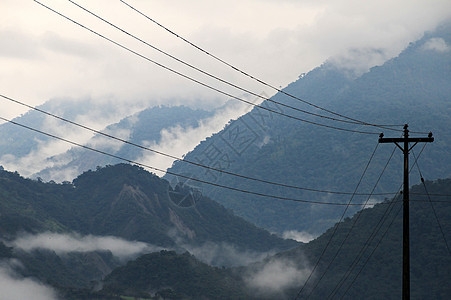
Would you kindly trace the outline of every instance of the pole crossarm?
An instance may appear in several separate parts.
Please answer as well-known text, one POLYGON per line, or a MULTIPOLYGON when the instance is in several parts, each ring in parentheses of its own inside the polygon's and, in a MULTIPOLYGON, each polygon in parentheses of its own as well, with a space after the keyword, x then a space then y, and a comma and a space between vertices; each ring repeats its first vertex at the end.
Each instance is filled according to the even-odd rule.
MULTIPOLYGON (((379 143, 398 143, 405 142, 406 138, 379 138, 379 143)), ((433 142, 435 138, 431 137, 426 137, 428 138, 407 138, 407 142, 411 143, 428 142, 433 142)))
POLYGON ((405 124, 404 129, 404 136, 400 138, 383 138, 383 133, 380 134, 379 143, 394 143, 403 152, 404 160, 404 172, 403 195, 403 259, 402 282, 402 299, 406 300, 410 299, 410 247, 409 224, 409 162, 408 157, 411 149, 421 142, 434 142, 431 131, 427 136, 429 137, 409 138, 408 124, 405 124), (409 143, 414 143, 410 148, 409 147, 409 143))

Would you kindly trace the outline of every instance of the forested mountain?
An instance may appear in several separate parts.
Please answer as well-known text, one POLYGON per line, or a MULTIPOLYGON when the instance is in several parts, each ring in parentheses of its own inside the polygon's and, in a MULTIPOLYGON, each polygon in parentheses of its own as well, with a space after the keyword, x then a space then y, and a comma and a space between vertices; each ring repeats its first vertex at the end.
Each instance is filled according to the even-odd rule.
MULTIPOLYGON (((333 293, 342 278, 347 278, 333 296, 348 299, 362 298, 367 299, 397 299, 401 298, 402 266, 402 196, 398 196, 391 206, 387 201, 364 210, 340 224, 332 239, 334 228, 330 228, 316 240, 276 256, 283 259, 305 257, 313 266, 330 239, 330 244, 319 264, 317 270, 305 289, 300 299, 311 293, 312 299, 324 299, 333 293), (326 273, 318 285, 318 280, 327 269, 326 273), (332 260, 343 243, 341 249, 333 262, 332 260), (350 229, 351 231, 347 239, 343 242, 350 229), (361 254, 361 259, 354 260, 361 254), (349 272, 349 277, 343 277, 349 272), (317 287, 312 292, 313 285, 317 287), (355 264, 353 269, 348 268, 355 264)), ((426 190, 422 184, 413 186, 410 192, 410 219, 411 295, 412 299, 447 299, 451 292, 449 277, 451 273, 451 254, 449 250, 451 238, 451 223, 449 217, 451 213, 451 179, 425 182, 426 190), (447 196, 433 196, 438 193, 447 196)), ((293 296, 300 290, 299 286, 291 291, 293 296)))
MULTIPOLYGON (((151 107, 125 117, 120 115, 128 112, 119 108, 113 109, 114 105, 95 105, 91 101, 79 102, 73 101, 53 100, 47 102, 38 108, 86 126, 99 130, 99 124, 110 124, 102 132, 139 145, 148 145, 157 144, 162 140, 161 131, 173 128, 195 128, 200 125, 200 121, 213 116, 215 111, 193 109, 183 106, 168 107, 164 106, 151 107), (97 125, 89 125, 86 120, 90 118, 94 120, 89 122, 97 125), (119 122, 110 123, 118 118, 119 122)), ((55 180, 60 182, 65 180, 70 181, 85 171, 109 164, 115 164, 123 161, 81 148, 77 148, 62 142, 63 146, 58 146, 57 141, 45 135, 22 128, 10 123, 0 124, 0 165, 15 166, 12 171, 18 170, 33 178, 39 177, 46 181, 55 180), (58 153, 57 149, 69 149, 55 155, 50 153, 58 153), (33 164, 28 163, 33 160, 33 164)), ((36 111, 32 110, 14 120, 14 121, 57 136, 68 138, 80 143, 79 136, 93 135, 93 133, 36 111)), ((131 160, 135 160, 143 156, 143 150, 97 134, 81 143, 94 148, 131 160)))
MULTIPOLYGON (((212 116, 213 112, 202 110, 194 110, 184 106, 170 107, 160 106, 146 109, 134 115, 124 118, 118 123, 107 126, 102 132, 128 141, 141 146, 158 144, 162 138, 162 130, 166 130, 179 127, 184 128, 195 128, 200 125, 200 121, 212 116)), ((76 176, 87 170, 94 169, 98 166, 104 166, 110 164, 116 164, 122 162, 121 160, 82 148, 74 147, 68 151, 55 157, 52 157, 48 160, 55 162, 55 166, 47 168, 33 175, 35 177, 39 177, 49 180, 57 177, 60 181, 66 172, 70 175, 65 178, 71 180, 74 175, 76 176), (58 161, 64 161, 64 164, 58 165, 58 161)), ((111 154, 131 160, 141 160, 145 153, 142 149, 133 146, 109 139, 101 135, 97 134, 88 141, 87 145, 99 150, 104 150, 111 154)))
MULTIPOLYGON (((229 123, 225 129, 205 140, 186 156, 185 160, 197 162, 230 172, 274 182, 324 191, 320 193, 271 185, 243 179, 177 161, 170 170, 212 183, 260 193, 295 199, 345 203, 350 201, 352 192, 370 193, 389 158, 395 146, 386 144, 378 146, 378 135, 381 131, 388 137, 399 137, 402 133, 402 125, 408 123, 412 136, 426 136, 431 130, 436 138, 434 143, 427 145, 419 161, 421 167, 427 179, 451 177, 450 165, 451 133, 451 27, 448 23, 408 46, 399 56, 357 77, 353 76, 346 67, 335 62, 327 62, 286 87, 283 91, 352 118, 376 124, 399 125, 395 127, 385 127, 361 126, 310 116, 273 102, 265 101, 262 106, 309 121, 346 129, 370 132, 375 134, 361 134, 327 128, 288 118, 266 110, 255 109, 237 120, 229 123), (363 179, 357 190, 357 185, 376 146, 375 154, 363 179), (326 192, 348 192, 346 196, 326 192)), ((236 192, 207 184, 202 184, 203 192, 244 218, 271 231, 282 232, 291 229, 319 234, 337 221, 343 210, 334 206, 312 205, 268 198, 236 192)), ((402 159, 400 151, 396 151, 374 192, 378 193, 397 192, 402 184, 402 159)), ((307 105, 282 93, 278 93, 271 99, 291 106, 336 118, 338 117, 307 105)), ((355 203, 364 203, 368 196, 355 196, 351 199, 355 203)), ((383 201, 386 196, 373 195, 370 201, 383 201)), ((423 145, 417 145, 412 154, 418 155, 423 145)), ((419 177, 412 175, 412 183, 419 183, 419 177)), ((354 214, 356 208, 348 210, 354 214)))
MULTIPOLYGON (((346 219, 308 244, 297 244, 293 241, 282 240, 230 214, 214 201, 195 193, 179 183, 174 188, 166 181, 135 166, 120 164, 84 173, 71 184, 45 183, 22 178, 18 173, 2 171, 0 178, 0 232, 2 240, 0 244, 0 275, 4 276, 3 265, 8 264, 21 276, 37 279, 57 289, 65 299, 114 299, 120 295, 174 299, 198 299, 204 297, 211 299, 239 298, 246 299, 293 299, 327 245, 326 250, 305 290, 303 296, 312 292, 312 299, 323 299, 333 292, 339 281, 357 257, 364 245, 369 245, 345 282, 337 291, 338 297, 346 293, 346 298, 399 299, 401 282, 401 230, 400 197, 376 205, 346 219), (217 253, 216 267, 203 263, 214 249, 202 247, 209 243, 236 245, 235 260, 254 251, 294 248, 253 264, 235 268, 223 268, 217 262, 228 253, 217 253), (85 249, 69 238, 74 231, 85 237, 85 249), (155 252, 159 247, 178 251, 162 251, 141 256, 123 266, 125 261, 140 253, 155 252), (108 242, 112 248, 95 248, 101 241, 94 236, 114 238, 108 242), (123 257, 118 254, 140 245, 145 247, 123 257), (119 237, 132 242, 121 246, 119 237), (99 281, 105 277, 103 288, 99 281), (185 253, 186 249, 196 256, 185 253), (355 277, 355 282, 346 290, 355 277), (48 234, 54 231, 60 235, 48 234), (338 255, 332 260, 340 247, 338 255)), ((451 292, 447 283, 451 269, 451 256, 444 241, 451 239, 450 207, 451 179, 426 182, 427 192, 422 185, 411 188, 411 262, 412 296, 419 299, 426 298, 444 299, 451 292)))
POLYGON ((246 287, 239 274, 228 269, 214 268, 198 261, 198 260, 187 252, 179 256, 175 252, 161 251, 161 252, 144 255, 122 267, 116 269, 109 275, 105 278, 103 292, 122 295, 150 297, 149 289, 155 297, 161 296, 164 299, 256 299, 247 291, 246 287))
MULTIPOLYGON (((401 295, 402 251, 402 228, 401 197, 397 197, 364 210, 329 229, 315 240, 291 250, 277 254, 262 261, 248 266, 229 269, 214 268, 200 262, 188 253, 181 254, 165 251, 145 255, 118 268, 105 278, 103 290, 98 295, 125 295, 156 299, 161 295, 166 299, 295 299, 316 263, 316 271, 300 294, 298 299, 324 299, 328 297, 350 299, 399 299, 401 295), (327 250, 322 254, 327 245, 327 250), (342 278, 344 284, 340 284, 342 278)), ((451 270, 451 254, 445 242, 451 241, 451 223, 448 217, 451 212, 451 179, 425 182, 427 193, 422 184, 411 188, 411 236, 411 299, 448 299, 451 289, 448 283, 451 270), (449 195, 444 197, 436 194, 449 195)))
MULTIPOLYGON (((125 164, 119 164, 84 173, 78 177, 71 183, 58 184, 25 179, 18 174, 5 171, 0 171, 0 236, 7 244, 21 238, 26 249, 38 241, 37 236, 43 233, 53 232, 71 236, 75 233, 82 236, 114 237, 146 246, 141 250, 164 248, 180 251, 187 249, 198 256, 200 260, 219 265, 237 265, 257 260, 271 253, 296 246, 298 243, 292 240, 284 240, 233 215, 220 205, 206 197, 194 193, 187 187, 180 183, 173 187, 166 181, 138 167, 125 164), (248 261, 238 258, 240 254, 249 256, 248 261)), ((27 271, 34 270, 34 276, 61 285, 71 284, 78 286, 85 286, 92 280, 99 279, 120 263, 109 253, 99 252, 94 249, 77 254, 79 245, 75 244, 74 249, 65 249, 60 251, 73 253, 64 259, 59 259, 55 253, 40 250, 32 255, 16 248, 15 257, 23 262, 27 271), (82 266, 87 265, 91 268, 87 270, 78 270, 72 266, 82 266), (49 264, 54 266, 57 271, 51 273, 49 264), (86 272, 90 276, 84 276, 80 271, 86 272), (71 268, 70 272, 63 271, 71 268)), ((40 235, 40 239, 54 239, 58 250, 67 241, 63 239, 58 243, 55 236, 40 235)), ((115 240, 109 244, 117 244, 115 240)))

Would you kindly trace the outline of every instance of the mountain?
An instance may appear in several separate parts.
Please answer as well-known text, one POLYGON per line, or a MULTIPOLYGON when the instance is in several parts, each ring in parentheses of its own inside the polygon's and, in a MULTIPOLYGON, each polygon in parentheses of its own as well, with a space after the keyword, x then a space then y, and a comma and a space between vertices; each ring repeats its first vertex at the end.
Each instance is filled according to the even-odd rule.
MULTIPOLYGON (((213 184, 202 183, 203 193, 218 201, 236 214, 257 225, 272 231, 281 233, 288 230, 304 231, 318 235, 336 222, 344 211, 340 207, 279 200, 222 189, 218 185, 281 197, 321 202, 364 203, 369 196, 350 196, 355 190, 359 193, 370 193, 395 147, 394 145, 378 145, 378 136, 381 131, 388 137, 399 137, 402 132, 402 125, 408 123, 411 136, 426 136, 430 130, 434 133, 435 142, 427 146, 419 162, 428 179, 451 177, 451 172, 448 167, 451 163, 451 116, 451 25, 446 24, 410 45, 398 56, 378 66, 359 76, 351 76, 346 66, 329 61, 287 86, 284 91, 291 94, 344 115, 375 124, 398 125, 394 127, 378 128, 338 122, 306 115, 281 105, 266 100, 262 105, 275 111, 326 125, 352 130, 371 132, 375 134, 359 134, 317 126, 267 111, 255 109, 238 119, 229 123, 223 130, 201 142, 196 148, 185 156, 185 160, 196 162, 230 172, 278 183, 324 191, 318 193, 272 185, 243 179, 178 161, 168 170, 172 173, 187 175, 213 184), (364 177, 356 190, 357 185, 376 146, 375 154, 364 177), (348 195, 333 194, 326 191, 347 192, 348 195)), ((402 159, 400 151, 396 151, 373 193, 396 193, 402 184, 402 159)), ((337 117, 318 109, 314 109, 279 92, 272 99, 281 103, 332 117, 337 117)), ((391 195, 373 195, 370 202, 380 202, 391 195)), ((413 148, 413 154, 418 155, 421 151, 422 144, 413 148)), ((348 209, 349 216, 355 213, 360 207, 348 209)), ((412 183, 419 183, 419 177, 412 177, 412 183)), ((411 162, 415 161, 411 153, 411 162)))
POLYGON ((100 279, 120 263, 115 252, 126 253, 121 256, 132 257, 138 253, 158 249, 189 250, 201 260, 218 265, 237 265, 257 260, 269 254, 298 245, 295 241, 282 239, 263 230, 233 215, 218 203, 193 191, 181 183, 172 187, 167 181, 136 166, 120 164, 86 172, 78 177, 71 183, 58 184, 53 182, 45 183, 38 180, 25 179, 16 172, 0 171, 0 238, 14 249, 15 258, 20 260, 28 271, 35 270, 34 275, 60 285, 71 283, 77 286, 85 286, 91 281, 100 279), (91 267, 90 276, 85 276, 73 266, 82 266, 87 264, 91 267), (53 243, 48 252, 43 245, 52 239, 53 243), (50 272, 49 262, 62 272, 50 272), (48 272, 54 276, 48 277, 48 272), (63 271, 71 268, 70 272, 63 271))
MULTIPOLYGON (((146 299, 201 299, 294 299, 327 245, 326 249, 302 297, 312 290, 311 299, 324 299, 332 292, 359 254, 363 254, 343 286, 338 289, 337 294, 346 298, 393 299, 399 298, 401 290, 402 217, 400 197, 385 201, 363 210, 337 224, 308 244, 297 244, 279 239, 232 215, 215 202, 206 198, 197 198, 192 190, 186 203, 178 201, 187 187, 180 185, 172 188, 168 182, 135 166, 120 164, 84 173, 71 184, 46 183, 23 178, 17 173, 0 171, 0 281, 5 277, 5 264, 15 271, 14 278, 34 279, 51 286, 65 299, 116 299, 120 296, 139 297, 146 299), (250 249, 289 249, 252 264, 226 268, 205 263, 205 257, 211 249, 205 248, 194 256, 185 251, 195 252, 197 248, 189 245, 203 245, 206 240, 236 244, 242 251, 235 254, 235 259, 248 254, 250 249), (132 254, 120 254, 140 245, 145 246, 132 254), (173 245, 168 247, 150 247, 149 243, 156 245, 173 245), (103 243, 108 239, 109 247, 97 247, 103 243), (340 252, 328 267, 340 247, 340 252), (355 277, 351 289, 346 290, 355 277), (363 245, 369 246, 361 252, 363 245)), ((421 184, 411 188, 411 274, 413 298, 446 299, 450 292, 447 282, 451 264, 451 256, 444 241, 451 241, 450 205, 451 179, 424 182, 427 190, 421 184)))
MULTIPOLYGON (((402 229, 401 196, 363 210, 331 228, 315 240, 251 265, 232 269, 222 269, 206 266, 198 261, 188 253, 181 254, 165 251, 145 255, 116 269, 105 278, 102 292, 106 294, 123 295, 157 299, 159 295, 165 293, 165 299, 255 299, 303 299, 308 297, 312 299, 324 299, 332 295, 335 288, 354 262, 356 267, 344 283, 337 291, 333 298, 356 299, 399 299, 401 295, 402 253, 402 229), (327 249, 305 289, 297 296, 303 285, 327 245, 327 249), (340 252, 328 267, 340 247, 340 252), (354 260, 362 253, 361 260, 354 260)), ((451 241, 451 223, 449 218, 450 212, 451 179, 425 182, 430 198, 422 185, 413 186, 411 190, 411 235, 411 299, 447 299, 451 291, 448 281, 451 270, 451 256, 445 242, 451 241), (436 194, 449 195, 444 197, 436 194)))
MULTIPOLYGON (((158 144, 162 139, 162 131, 180 127, 183 128, 195 128, 200 126, 200 121, 213 116, 213 112, 202 110, 194 110, 184 106, 169 107, 163 106, 159 106, 146 109, 123 119, 118 123, 107 126, 102 132, 128 141, 131 143, 139 145, 149 145, 158 144)), ((98 166, 103 166, 122 162, 121 160, 82 148, 74 147, 66 152, 54 157, 48 159, 54 165, 38 172, 32 177, 40 177, 46 180, 63 178, 66 180, 70 180, 87 170, 93 170, 98 166)), ((132 160, 140 160, 145 154, 145 150, 133 146, 109 139, 99 134, 95 134, 86 144, 87 146, 113 154, 117 156, 132 160)))
MULTIPOLYGON (((124 107, 112 100, 99 99, 95 102, 92 98, 72 99, 56 98, 58 99, 52 99, 37 107, 38 109, 52 113, 64 118, 77 122, 82 122, 87 119, 95 120, 94 123, 102 128, 105 126, 122 119, 124 114, 129 115, 135 112, 143 109, 141 104, 130 104, 124 107)), ((5 166, 6 162, 17 163, 17 159, 23 158, 41 149, 44 145, 53 139, 49 137, 9 123, 0 124, 0 159, 5 166)), ((64 133, 66 137, 75 133, 79 134, 73 126, 61 122, 51 117, 34 110, 31 110, 13 120, 17 122, 33 128, 54 134, 59 134, 64 133)), ((26 172, 33 172, 30 165, 26 172)))
MULTIPOLYGON (((38 107, 38 109, 52 113, 64 118, 95 129, 104 128, 102 132, 143 146, 157 144, 162 140, 162 130, 168 130, 174 128, 196 128, 200 125, 200 121, 212 117, 214 112, 205 110, 193 109, 183 106, 158 106, 145 109, 135 113, 136 109, 131 104, 128 110, 109 103, 98 103, 89 99, 84 101, 52 100, 38 107), (89 125, 86 120, 90 120, 96 125, 89 125), (124 119, 123 114, 129 115, 124 119)), ((0 149, 0 163, 12 170, 17 170, 33 178, 39 177, 46 181, 53 180, 60 182, 65 181, 71 181, 83 172, 97 167, 121 162, 120 160, 81 148, 71 147, 72 145, 54 140, 49 137, 9 123, 0 125, 0 149), (31 166, 30 161, 34 162, 31 166)), ((70 139, 82 144, 122 157, 132 160, 140 159, 143 155, 143 150, 105 137, 69 124, 34 110, 32 110, 13 120, 17 122, 45 132, 70 139)))
MULTIPOLYGON (((300 298, 301 299, 310 293, 312 299, 324 299, 332 293, 340 280, 347 272, 364 245, 368 246, 345 282, 338 290, 334 297, 374 299, 397 299, 401 298, 402 266, 402 209, 401 195, 389 206, 389 201, 377 204, 372 208, 368 208, 339 224, 334 237, 331 239, 334 228, 329 229, 316 240, 276 256, 280 259, 305 257, 311 264, 315 263, 330 239, 330 244, 319 264, 317 270, 300 298), (352 229, 341 250, 329 267, 325 275, 318 285, 318 279, 324 272, 352 227, 352 229), (315 290, 311 292, 311 288, 317 284, 315 290), (383 224, 377 232, 378 224, 383 224), (374 231, 374 239, 369 240, 374 231), (345 292, 350 285, 349 291, 345 292)), ((410 257, 411 295, 412 299, 446 299, 451 294, 451 288, 448 282, 451 269, 451 254, 448 249, 451 239, 451 224, 449 216, 451 215, 450 197, 451 193, 451 179, 424 182, 427 189, 420 185, 413 186, 410 192, 410 257), (449 195, 444 197, 435 194, 449 195)), ((300 285, 291 291, 291 295, 295 295, 300 289, 300 285)))
POLYGON ((248 294, 241 278, 228 269, 215 268, 200 262, 194 257, 187 253, 179 255, 172 251, 160 251, 162 252, 144 255, 122 267, 116 269, 105 278, 103 292, 113 293, 111 294, 145 297, 153 296, 165 299, 255 299, 248 294), (148 291, 152 291, 152 296, 148 291))

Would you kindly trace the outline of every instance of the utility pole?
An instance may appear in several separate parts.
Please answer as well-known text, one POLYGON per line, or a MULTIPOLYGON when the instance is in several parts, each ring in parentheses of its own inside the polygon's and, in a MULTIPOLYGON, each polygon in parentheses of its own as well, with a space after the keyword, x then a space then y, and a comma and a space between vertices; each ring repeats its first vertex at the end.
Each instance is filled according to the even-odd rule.
POLYGON ((421 142, 433 142, 434 140, 430 131, 427 138, 409 138, 408 124, 404 124, 404 133, 402 138, 383 138, 383 133, 380 134, 379 143, 394 143, 403 152, 404 158, 403 204, 403 261, 402 284, 402 300, 410 300, 410 254, 409 231, 409 161, 408 159, 409 151, 421 142), (414 143, 409 149, 409 142, 414 143), (403 143, 403 147, 399 146, 403 143))

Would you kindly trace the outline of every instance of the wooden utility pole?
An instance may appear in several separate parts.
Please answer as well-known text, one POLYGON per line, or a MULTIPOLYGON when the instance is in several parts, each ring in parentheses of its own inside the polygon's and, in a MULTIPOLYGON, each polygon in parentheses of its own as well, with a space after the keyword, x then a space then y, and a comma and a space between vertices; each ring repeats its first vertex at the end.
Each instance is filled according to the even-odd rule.
POLYGON ((410 299, 410 254, 409 231, 409 163, 408 156, 411 149, 421 142, 433 142, 434 140, 431 133, 429 133, 427 138, 409 138, 409 134, 408 125, 405 123, 403 138, 383 138, 383 133, 380 134, 379 143, 394 143, 403 152, 404 158, 404 170, 403 193, 403 261, 402 284, 402 299, 406 300, 410 299), (414 143, 410 148, 409 147, 409 143, 414 143), (399 146, 403 143, 403 147, 399 146))

